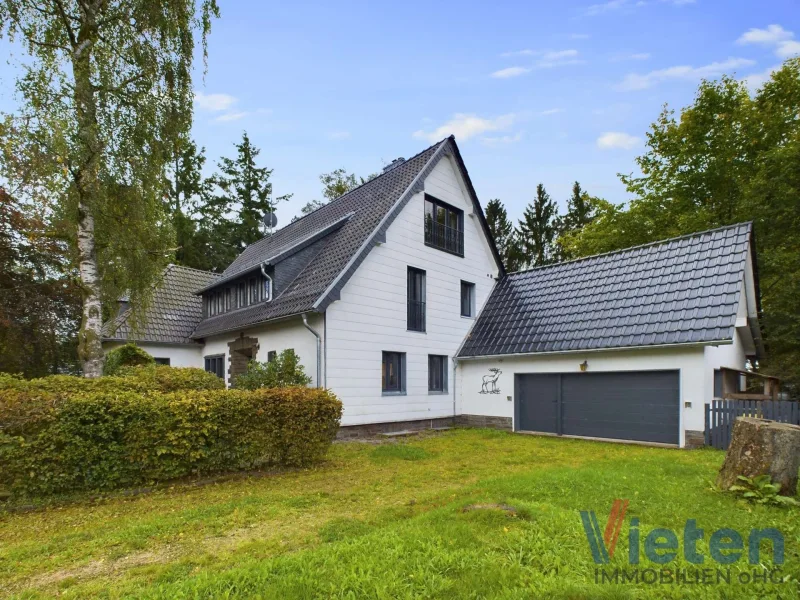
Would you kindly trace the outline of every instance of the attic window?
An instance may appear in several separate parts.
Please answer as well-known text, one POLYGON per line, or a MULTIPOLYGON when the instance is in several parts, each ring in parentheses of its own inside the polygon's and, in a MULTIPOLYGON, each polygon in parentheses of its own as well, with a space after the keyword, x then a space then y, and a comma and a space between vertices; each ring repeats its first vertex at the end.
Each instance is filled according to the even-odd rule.
POLYGON ((464 230, 463 211, 430 196, 426 195, 425 200, 424 228, 426 245, 463 257, 464 253, 464 230))

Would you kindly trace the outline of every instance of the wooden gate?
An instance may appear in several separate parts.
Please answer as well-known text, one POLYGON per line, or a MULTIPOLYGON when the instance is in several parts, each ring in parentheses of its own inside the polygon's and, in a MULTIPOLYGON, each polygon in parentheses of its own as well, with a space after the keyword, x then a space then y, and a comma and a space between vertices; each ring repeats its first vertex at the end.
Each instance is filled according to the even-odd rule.
POLYGON ((720 449, 727 450, 730 443, 734 423, 737 417, 753 417, 773 420, 792 424, 800 425, 800 402, 788 401, 724 399, 726 400, 713 400, 711 404, 705 404, 705 445, 720 449))

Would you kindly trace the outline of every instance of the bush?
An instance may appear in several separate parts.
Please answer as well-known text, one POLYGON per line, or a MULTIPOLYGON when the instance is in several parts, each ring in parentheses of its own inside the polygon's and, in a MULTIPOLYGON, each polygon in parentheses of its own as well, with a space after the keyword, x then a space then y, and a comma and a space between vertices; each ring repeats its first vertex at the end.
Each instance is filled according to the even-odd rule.
POLYGON ((135 383, 137 387, 141 386, 147 390, 155 390, 166 392, 185 390, 206 390, 225 389, 225 382, 214 374, 198 368, 180 368, 158 365, 147 366, 123 367, 119 372, 121 378, 135 383))
POLYGON ((141 365, 155 365, 155 360, 151 355, 134 344, 129 343, 112 350, 106 354, 103 370, 103 374, 107 376, 117 374, 122 367, 127 367, 141 365))
POLYGON ((252 390, 263 388, 274 388, 309 385, 312 378, 305 374, 303 365, 299 363, 299 358, 292 348, 282 351, 272 362, 261 363, 256 361, 250 361, 246 372, 236 377, 233 383, 235 388, 252 390))
POLYGON ((130 389, 83 391, 61 394, 34 388, 28 389, 0 389, 0 483, 15 496, 33 496, 81 490, 104 490, 148 484, 189 475, 205 475, 273 465, 302 466, 321 460, 338 430, 343 405, 331 392, 320 389, 297 387, 251 391, 237 390, 185 390, 167 393, 138 391, 130 389))
POLYGON ((105 376, 93 379, 66 375, 58 375, 28 380, 24 379, 19 376, 0 373, 0 393, 4 390, 16 390, 59 397, 80 392, 123 391, 137 391, 141 392, 156 391, 167 392, 183 390, 203 390, 224 389, 224 382, 216 375, 197 368, 179 368, 157 365, 120 368, 117 376, 105 376))

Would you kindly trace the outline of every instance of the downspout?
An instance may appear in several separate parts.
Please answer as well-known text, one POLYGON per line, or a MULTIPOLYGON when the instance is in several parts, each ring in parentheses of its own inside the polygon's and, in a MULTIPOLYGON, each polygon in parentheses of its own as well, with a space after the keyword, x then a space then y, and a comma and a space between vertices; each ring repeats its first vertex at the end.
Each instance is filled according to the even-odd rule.
POLYGON ((307 314, 303 313, 301 316, 304 326, 315 336, 317 341, 316 379, 316 387, 321 388, 321 337, 317 331, 310 326, 307 319, 307 314))
POLYGON ((268 280, 269 284, 269 296, 265 301, 271 301, 273 292, 273 279, 266 273, 265 264, 263 261, 260 266, 262 275, 268 280))
POLYGON ((457 399, 457 379, 458 375, 457 371, 458 367, 458 359, 455 357, 452 358, 453 368, 453 382, 452 386, 453 390, 453 425, 455 426, 457 423, 457 411, 456 407, 457 399))

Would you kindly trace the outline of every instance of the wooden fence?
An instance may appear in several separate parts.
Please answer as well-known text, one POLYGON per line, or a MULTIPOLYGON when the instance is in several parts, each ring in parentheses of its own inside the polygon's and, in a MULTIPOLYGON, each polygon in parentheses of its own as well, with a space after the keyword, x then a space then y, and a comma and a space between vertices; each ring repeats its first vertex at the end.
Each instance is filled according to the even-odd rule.
POLYGON ((800 403, 791 401, 751 400, 724 399, 726 400, 713 400, 711 404, 705 406, 705 445, 720 449, 727 450, 730 443, 734 423, 737 417, 755 417, 800 425, 800 403))

